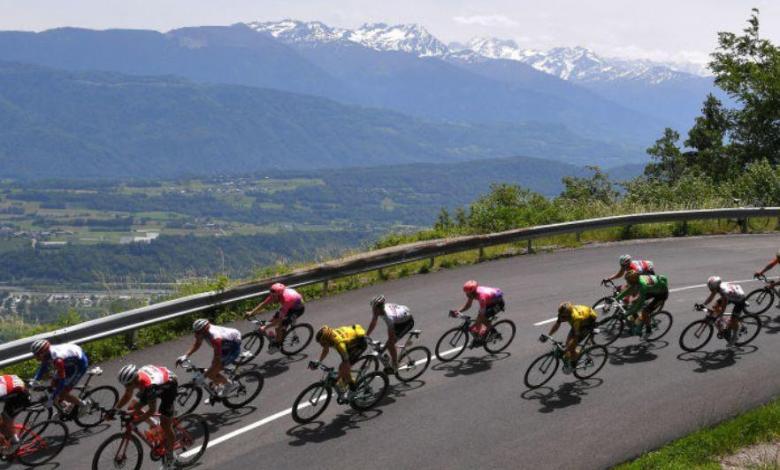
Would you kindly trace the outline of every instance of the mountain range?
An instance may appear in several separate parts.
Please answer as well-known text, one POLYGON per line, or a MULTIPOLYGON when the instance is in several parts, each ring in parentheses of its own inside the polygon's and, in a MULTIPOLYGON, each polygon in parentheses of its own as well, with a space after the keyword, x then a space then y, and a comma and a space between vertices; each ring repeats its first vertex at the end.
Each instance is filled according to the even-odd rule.
MULTIPOLYGON (((600 58, 585 49, 564 49, 541 52, 522 51, 515 43, 491 39, 475 40, 466 45, 445 44, 418 25, 369 24, 353 30, 329 27, 321 22, 286 21, 183 28, 164 33, 142 30, 95 30, 63 28, 39 32, 0 31, 1 68, 0 119, 9 125, 0 132, 17 140, 0 142, 4 161, 13 162, 22 153, 41 155, 55 143, 63 145, 63 154, 81 155, 82 166, 56 168, 97 177, 101 167, 138 173, 143 167, 167 176, 200 171, 250 170, 274 162, 293 168, 347 166, 527 155, 580 164, 620 165, 642 162, 645 150, 666 126, 687 128, 712 84, 711 78, 695 76, 656 64, 621 63, 600 58), (31 138, 31 149, 20 146, 31 138), (35 141, 36 132, 46 137, 35 141)), ((2 171, 33 176, 16 162, 2 171)))

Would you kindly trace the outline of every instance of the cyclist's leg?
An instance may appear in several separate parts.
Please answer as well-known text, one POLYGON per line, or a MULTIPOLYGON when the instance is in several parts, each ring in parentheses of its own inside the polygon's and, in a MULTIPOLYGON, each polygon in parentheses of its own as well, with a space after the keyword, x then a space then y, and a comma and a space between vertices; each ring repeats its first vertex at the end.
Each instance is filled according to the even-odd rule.
POLYGON ((391 358, 393 367, 396 369, 398 368, 398 357, 396 345, 400 342, 402 338, 412 330, 414 326, 414 319, 410 315, 406 321, 393 325, 394 330, 395 340, 391 342, 388 338, 387 349, 391 358))
POLYGON ((77 385, 86 373, 89 365, 85 357, 84 360, 66 367, 66 375, 64 387, 57 398, 58 402, 66 402, 72 405, 74 411, 78 409, 75 407, 82 406, 82 401, 71 393, 73 388, 77 385))
POLYGON ((172 456, 175 443, 175 436, 173 426, 173 419, 175 412, 175 402, 178 385, 175 380, 169 383, 159 396, 160 404, 159 409, 161 424, 165 439, 166 453, 169 457, 172 456))
POLYGON ((743 311, 744 311, 745 303, 744 301, 740 302, 732 302, 734 306, 732 312, 731 322, 729 326, 732 331, 732 336, 736 338, 736 335, 739 329, 740 324, 743 311))

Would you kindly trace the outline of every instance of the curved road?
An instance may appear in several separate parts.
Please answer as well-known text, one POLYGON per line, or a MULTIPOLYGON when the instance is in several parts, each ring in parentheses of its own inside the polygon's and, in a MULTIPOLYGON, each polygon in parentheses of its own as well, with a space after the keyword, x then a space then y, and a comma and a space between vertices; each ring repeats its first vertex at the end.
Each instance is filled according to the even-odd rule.
MULTIPOLYGON (((266 377, 265 388, 252 407, 233 412, 201 405, 200 411, 212 422, 212 445, 197 468, 261 468, 284 469, 319 468, 423 468, 446 469, 503 468, 603 468, 658 447, 668 441, 772 399, 780 390, 777 361, 780 352, 778 310, 769 310, 772 320, 753 344, 733 354, 725 350, 725 342, 714 338, 704 352, 684 354, 676 342, 683 327, 701 315, 691 308, 708 294, 702 285, 712 273, 729 280, 746 280, 769 260, 780 244, 780 235, 708 237, 624 243, 513 258, 397 280, 308 304, 305 320, 316 325, 368 324, 370 297, 382 291, 391 301, 409 305, 423 334, 420 341, 432 349, 443 330, 458 324, 445 313, 463 302, 462 281, 471 278, 503 288, 507 299, 507 314, 518 326, 516 338, 505 354, 491 358, 481 349, 467 350, 460 359, 448 364, 436 363, 411 387, 396 385, 379 408, 360 416, 333 401, 318 421, 302 427, 293 423, 288 410, 297 394, 321 375, 306 368, 309 357, 292 360, 263 353, 255 362, 266 377), (654 260, 659 272, 668 274, 673 292, 666 306, 676 319, 671 332, 651 350, 627 348, 636 340, 623 338, 612 347, 610 361, 594 379, 582 382, 559 373, 540 390, 526 391, 522 376, 532 360, 549 349, 536 339, 550 324, 534 325, 553 317, 561 300, 590 304, 604 294, 597 281, 616 270, 618 256, 624 252, 654 260)), ((59 469, 87 468, 98 444, 114 429, 75 434, 79 445, 70 445, 59 458, 59 469)), ((191 341, 189 337, 131 354, 124 362, 172 364, 191 341)), ((103 364, 106 374, 101 381, 113 382, 119 361, 103 364)), ((195 356, 202 364, 208 360, 206 347, 195 356)), ((748 281, 743 284, 747 292, 759 284, 748 281)), ((319 353, 313 344, 307 351, 312 358, 319 353)), ((146 459, 144 468, 158 468, 146 459)), ((248 332, 248 323, 237 325, 248 332)), ((334 356, 325 361, 335 366, 334 356)))

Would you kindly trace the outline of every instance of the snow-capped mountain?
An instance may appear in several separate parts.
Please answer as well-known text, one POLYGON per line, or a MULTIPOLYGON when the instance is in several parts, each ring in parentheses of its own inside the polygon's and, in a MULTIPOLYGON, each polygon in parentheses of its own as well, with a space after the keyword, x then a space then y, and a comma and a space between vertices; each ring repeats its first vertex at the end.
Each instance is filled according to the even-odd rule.
POLYGON ((292 20, 285 20, 276 22, 255 22, 246 24, 255 30, 268 33, 276 38, 289 43, 320 43, 342 41, 350 41, 378 51, 398 51, 414 54, 420 57, 440 57, 445 55, 449 50, 447 46, 432 35, 423 27, 417 24, 399 25, 389 25, 382 23, 366 24, 354 30, 330 27, 320 22, 304 22, 292 20))
POLYGON ((676 70, 669 66, 646 60, 634 60, 607 58, 599 56, 592 51, 582 47, 564 47, 541 51, 520 48, 514 41, 491 38, 474 38, 464 47, 486 57, 496 59, 516 60, 530 65, 536 69, 563 79, 579 82, 588 82, 620 80, 641 80, 653 85, 684 77, 687 73, 676 70))

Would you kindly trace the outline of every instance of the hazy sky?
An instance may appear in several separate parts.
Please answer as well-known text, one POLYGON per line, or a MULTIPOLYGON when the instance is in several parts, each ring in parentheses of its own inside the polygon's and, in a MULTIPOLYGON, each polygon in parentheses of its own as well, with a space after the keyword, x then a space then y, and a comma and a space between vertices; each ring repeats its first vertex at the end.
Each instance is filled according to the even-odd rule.
POLYGON ((0 29, 37 31, 62 26, 78 26, 92 28, 141 28, 165 31, 182 26, 203 25, 221 25, 258 20, 276 20, 286 18, 321 21, 335 26, 356 27, 366 22, 419 23, 445 42, 467 40, 472 37, 487 35, 517 40, 524 47, 542 49, 558 46, 584 45, 603 55, 666 60, 704 62, 716 44, 716 32, 724 30, 737 31, 742 30, 753 6, 760 8, 764 36, 780 43, 780 0, 488 0, 474 1, 452 0, 172 0, 0 0, 0 29))

